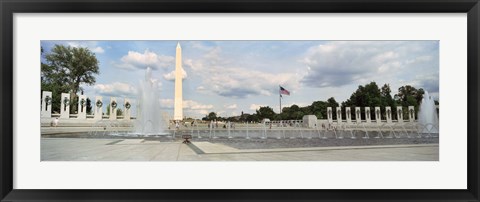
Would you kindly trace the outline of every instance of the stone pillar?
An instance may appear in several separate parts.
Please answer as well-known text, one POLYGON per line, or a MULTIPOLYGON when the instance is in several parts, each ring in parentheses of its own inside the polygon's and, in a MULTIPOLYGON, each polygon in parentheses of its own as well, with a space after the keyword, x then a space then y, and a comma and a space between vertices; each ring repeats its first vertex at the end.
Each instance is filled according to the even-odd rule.
POLYGON ((365 117, 366 123, 371 123, 371 116, 370 107, 365 107, 365 111, 364 114, 365 112, 365 117))
POLYGON ((86 119, 86 115, 87 115, 86 111, 86 107, 87 99, 86 95, 78 95, 78 107, 77 118, 80 119, 86 119))
POLYGON ((332 107, 327 107, 327 119, 329 123, 332 123, 333 121, 333 116, 332 107))
POLYGON ((69 113, 69 106, 71 101, 70 98, 70 94, 68 93, 62 93, 61 96, 61 105, 60 114, 60 118, 64 119, 68 119, 70 114, 69 113))
POLYGON ((351 122, 351 108, 349 107, 345 107, 346 115, 346 121, 349 125, 351 122))
POLYGON ((110 112, 109 119, 112 120, 116 120, 117 118, 117 112, 118 102, 117 104, 116 99, 115 97, 111 97, 110 100, 110 112))
POLYGON ((341 124, 339 123, 342 123, 342 114, 341 107, 336 107, 337 122, 337 123, 341 124))
POLYGON ((100 96, 96 96, 95 99, 94 106, 95 104, 94 116, 94 120, 101 120, 102 118, 103 112, 102 107, 103 109, 103 104, 102 97, 100 96))
POLYGON ((355 119, 357 123, 361 123, 361 108, 359 107, 355 107, 355 119))
POLYGON ((381 111, 380 107, 375 107, 375 114, 374 112, 375 116, 375 119, 377 124, 381 123, 381 111))
POLYGON ((41 117, 44 118, 51 118, 52 108, 52 92, 48 91, 44 91, 42 92, 41 109, 41 117))
POLYGON ((124 120, 130 120, 131 114, 131 110, 132 104, 130 100, 125 98, 124 101, 124 110, 123 114, 124 120))
POLYGON ((408 106, 409 121, 412 122, 416 121, 415 120, 415 111, 414 106, 408 106))
POLYGON ((403 107, 401 106, 397 106, 397 119, 398 123, 403 123, 403 107))
POLYGON ((386 119, 387 123, 392 123, 392 113, 391 108, 392 107, 388 106, 386 108, 386 119))

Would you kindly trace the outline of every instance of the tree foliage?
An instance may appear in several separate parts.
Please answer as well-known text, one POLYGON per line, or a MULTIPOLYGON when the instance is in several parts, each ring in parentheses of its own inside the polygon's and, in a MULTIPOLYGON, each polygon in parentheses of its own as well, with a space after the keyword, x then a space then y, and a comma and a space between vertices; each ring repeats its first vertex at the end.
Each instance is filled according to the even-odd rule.
POLYGON ((201 119, 204 120, 209 121, 216 120, 218 119, 217 114, 215 112, 211 112, 203 118, 201 119))
MULTIPOLYGON (((398 104, 404 107, 410 106, 414 106, 416 114, 419 110, 419 107, 423 98, 424 93, 425 93, 423 89, 422 88, 418 89, 409 85, 405 85, 407 86, 403 86, 398 89, 398 93, 395 95, 398 104)), ((407 117, 407 112, 408 111, 404 110, 404 117, 407 117)))
MULTIPOLYGON (((93 85, 96 81, 95 75, 99 74, 99 63, 94 53, 92 53, 89 49, 81 47, 75 47, 59 45, 55 45, 49 53, 44 54, 42 47, 41 50, 42 56, 45 62, 41 62, 41 91, 52 91, 53 95, 58 95, 62 93, 70 93, 73 100, 81 89, 80 85, 82 84, 93 85)), ((52 105, 54 111, 58 111, 60 107, 60 96, 53 96, 52 105)), ((71 105, 71 109, 74 110, 78 107, 72 101, 71 105)))
POLYGON ((256 109, 256 114, 257 114, 259 119, 262 120, 266 118, 272 120, 273 120, 273 119, 275 115, 275 113, 271 107, 267 106, 263 107, 260 107, 257 111, 256 109))

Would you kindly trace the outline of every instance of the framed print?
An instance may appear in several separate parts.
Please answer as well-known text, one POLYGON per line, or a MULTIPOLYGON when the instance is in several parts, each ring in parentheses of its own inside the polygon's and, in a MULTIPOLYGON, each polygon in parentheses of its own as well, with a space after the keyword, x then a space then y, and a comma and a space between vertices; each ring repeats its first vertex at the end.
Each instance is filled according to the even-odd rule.
POLYGON ((430 200, 478 201, 478 46, 478 1, 422 1, 402 2, 342 1, 338 2, 316 1, 285 1, 229 2, 201 1, 93 1, 89 2, 41 1, 2 1, 2 42, 1 173, 1 201, 66 201, 75 200, 98 201, 213 201, 335 200, 342 201, 369 200, 404 201, 430 200))

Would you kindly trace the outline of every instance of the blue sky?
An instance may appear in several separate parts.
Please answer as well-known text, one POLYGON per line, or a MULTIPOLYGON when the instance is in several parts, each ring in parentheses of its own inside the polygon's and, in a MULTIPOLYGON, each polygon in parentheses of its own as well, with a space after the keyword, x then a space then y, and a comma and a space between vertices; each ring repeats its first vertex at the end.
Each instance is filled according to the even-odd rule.
MULTIPOLYGON (((291 96, 284 96, 281 106, 289 106, 295 104, 302 106, 310 105, 313 101, 325 100, 332 96, 339 102, 345 101, 359 86, 374 81, 380 86, 386 83, 390 85, 393 97, 400 86, 407 85, 426 89, 434 98, 439 99, 439 41, 434 41, 178 41, 182 47, 184 75, 183 86, 184 116, 200 118, 213 111, 222 116, 240 115, 242 111, 251 114, 260 106, 271 106, 277 113, 279 109, 279 84, 290 91, 291 96)), ((172 115, 174 88, 173 74, 175 67, 175 50, 177 41, 41 41, 41 45, 47 54, 56 43, 77 47, 87 47, 95 54, 100 63, 100 73, 95 84, 91 86, 83 85, 84 93, 90 98, 100 94, 107 103, 111 95, 122 101, 123 97, 135 99, 139 84, 145 77, 145 71, 147 67, 153 68, 152 77, 157 80, 159 92, 159 104, 165 112, 172 115)))

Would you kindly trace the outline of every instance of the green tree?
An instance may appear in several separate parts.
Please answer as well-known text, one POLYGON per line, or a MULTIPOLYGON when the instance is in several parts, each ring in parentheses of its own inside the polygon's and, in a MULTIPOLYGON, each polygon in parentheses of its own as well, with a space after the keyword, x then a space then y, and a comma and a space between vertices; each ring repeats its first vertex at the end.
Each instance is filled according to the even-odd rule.
POLYGON ((117 108, 117 116, 122 116, 123 114, 123 110, 119 108, 117 108))
POLYGON ((327 102, 321 101, 314 101, 310 106, 310 108, 311 114, 315 115, 317 118, 322 119, 327 119, 327 102))
POLYGON ((257 114, 259 119, 262 120, 265 118, 267 118, 271 120, 273 120, 273 119, 275 115, 275 111, 274 113, 273 109, 268 106, 264 106, 266 107, 260 107, 257 111, 256 109, 256 114, 257 114))
POLYGON ((216 113, 214 112, 210 112, 205 118, 205 120, 209 121, 216 120, 218 118, 216 113))
POLYGON ((93 114, 92 113, 92 106, 90 98, 87 98, 86 101, 86 113, 89 115, 93 114))
MULTIPOLYGON (((63 92, 68 92, 71 94, 71 98, 74 99, 79 91, 82 90, 80 86, 82 84, 93 85, 96 81, 95 75, 99 73, 99 63, 94 53, 92 53, 89 49, 81 47, 78 48, 69 46, 56 45, 52 48, 51 52, 44 55, 45 64, 42 61, 41 68, 41 76, 42 90, 52 91, 53 95, 58 95, 63 92)), ((55 98, 60 96, 54 96, 53 104, 58 104, 58 109, 60 102, 58 97, 58 103, 55 98)), ((71 108, 75 112, 77 106, 72 103, 71 108)), ((53 109, 57 109, 56 105, 53 109)), ((43 52, 43 47, 40 51, 43 52)))
POLYGON ((253 122, 251 121, 255 122, 259 122, 259 120, 258 115, 254 113, 255 114, 247 115, 246 120, 248 122, 253 122))
MULTIPOLYGON (((334 99, 336 98, 332 97, 328 99, 327 102, 327 107, 331 107, 333 111, 332 112, 332 118, 335 119, 337 118, 337 116, 335 112, 336 111, 336 107, 340 106, 339 105, 339 103, 334 99)), ((327 117, 327 115, 325 112, 325 117, 327 117)))
MULTIPOLYGON (((397 104, 403 106, 403 107, 414 106, 416 114, 419 110, 419 107, 423 97, 424 91, 422 88, 418 89, 412 86, 408 85, 404 86, 402 86, 398 89, 398 93, 394 96, 397 98, 397 104)), ((404 114, 404 117, 408 117, 408 112, 407 110, 403 110, 404 114)))
MULTIPOLYGON (((364 86, 360 85, 356 91, 351 95, 349 99, 342 103, 342 107, 362 107, 362 112, 364 112, 364 107, 370 107, 370 109, 374 109, 374 107, 380 107, 384 111, 386 106, 390 106, 393 110, 396 106, 395 102, 391 95, 391 90, 389 84, 384 84, 380 89, 375 82, 371 82, 364 86)), ((370 110, 370 116, 373 117, 374 115, 374 110, 370 110)), ((351 110, 351 117, 355 116, 354 115, 354 110, 351 110)), ((365 119, 365 115, 361 112, 362 119, 365 119)), ((381 116, 386 116, 383 112, 381 116)))

